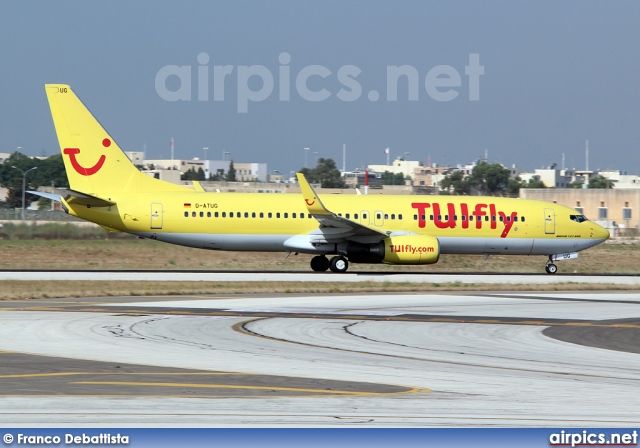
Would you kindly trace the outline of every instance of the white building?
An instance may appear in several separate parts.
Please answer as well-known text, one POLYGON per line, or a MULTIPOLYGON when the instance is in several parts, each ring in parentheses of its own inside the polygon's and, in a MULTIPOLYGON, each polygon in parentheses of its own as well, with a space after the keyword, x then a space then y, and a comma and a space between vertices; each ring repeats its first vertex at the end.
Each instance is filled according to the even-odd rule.
POLYGON ((386 171, 392 172, 393 174, 402 173, 406 177, 413 179, 415 169, 423 166, 423 163, 419 161, 411 161, 405 160, 401 158, 398 158, 393 161, 391 165, 367 165, 367 170, 382 173, 386 171))

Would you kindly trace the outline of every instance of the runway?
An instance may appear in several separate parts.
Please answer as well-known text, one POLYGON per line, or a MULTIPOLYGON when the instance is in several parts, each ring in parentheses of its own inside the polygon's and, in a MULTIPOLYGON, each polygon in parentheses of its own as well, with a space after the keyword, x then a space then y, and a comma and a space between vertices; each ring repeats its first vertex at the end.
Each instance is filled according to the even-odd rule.
POLYGON ((198 296, 61 299, 2 301, 0 307, 0 421, 5 426, 288 426, 639 426, 637 389, 640 385, 640 293, 580 293, 462 293, 440 294, 198 296))
POLYGON ((31 271, 19 270, 0 270, 0 280, 41 281, 143 281, 153 282, 178 281, 198 282, 202 281, 217 282, 301 282, 346 283, 368 282, 381 283, 425 283, 504 284, 520 285, 557 284, 594 284, 640 286, 640 275, 617 275, 561 274, 549 275, 544 273, 538 274, 519 274, 515 273, 503 274, 458 272, 444 273, 386 272, 348 273, 338 274, 327 272, 302 272, 298 271, 284 272, 263 271, 259 272, 233 271, 150 271, 146 270, 130 271, 117 270, 113 271, 97 270, 76 271, 60 270, 35 270, 31 271))

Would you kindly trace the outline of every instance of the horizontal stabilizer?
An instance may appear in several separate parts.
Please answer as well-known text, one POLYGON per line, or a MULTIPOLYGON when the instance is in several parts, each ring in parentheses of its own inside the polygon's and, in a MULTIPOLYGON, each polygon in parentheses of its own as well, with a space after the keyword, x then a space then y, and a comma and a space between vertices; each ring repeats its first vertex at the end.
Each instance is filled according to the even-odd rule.
POLYGON ((36 191, 27 191, 29 193, 50 199, 58 202, 62 202, 61 199, 64 199, 66 203, 73 205, 77 205, 95 207, 108 207, 116 204, 115 202, 69 189, 57 189, 57 193, 48 193, 36 191))
POLYGON ((50 199, 51 200, 57 202, 61 202, 61 195, 59 194, 48 193, 36 191, 27 191, 27 193, 31 194, 50 199))

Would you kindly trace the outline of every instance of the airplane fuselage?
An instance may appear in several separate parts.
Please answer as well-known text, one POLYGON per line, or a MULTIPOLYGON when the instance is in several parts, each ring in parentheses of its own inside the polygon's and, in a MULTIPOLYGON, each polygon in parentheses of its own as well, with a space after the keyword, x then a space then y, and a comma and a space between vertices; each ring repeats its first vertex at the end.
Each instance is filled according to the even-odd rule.
MULTIPOLYGON (((579 215, 576 211, 561 205, 529 200, 488 197, 349 195, 324 195, 323 200, 326 207, 342 217, 393 235, 412 233, 438 237, 441 254, 498 254, 543 255, 584 250, 607 239, 598 226, 590 221, 579 222, 569 217, 579 215)), ((171 243, 207 249, 246 251, 293 251, 305 253, 333 253, 323 244, 313 245, 295 241, 297 235, 306 235, 318 228, 318 224, 303 206, 298 195, 285 194, 194 193, 168 192, 157 194, 129 193, 113 199, 118 206, 93 208, 78 205, 72 208, 72 214, 112 229, 171 243)))

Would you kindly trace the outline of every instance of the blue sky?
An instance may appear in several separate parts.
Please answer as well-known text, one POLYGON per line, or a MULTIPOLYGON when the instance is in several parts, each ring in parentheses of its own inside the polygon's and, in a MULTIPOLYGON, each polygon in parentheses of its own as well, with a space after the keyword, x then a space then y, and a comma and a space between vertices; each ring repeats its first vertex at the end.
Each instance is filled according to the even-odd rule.
MULTIPOLYGON (((68 83, 124 150, 142 150, 146 144, 148 158, 169 158, 171 136, 175 139, 175 158, 203 157, 203 147, 208 147, 208 158, 220 159, 226 150, 236 162, 268 162, 270 170, 286 172, 303 167, 306 147, 310 166, 315 153, 342 163, 342 144, 347 144, 347 169, 385 161, 384 148, 389 147, 392 157, 409 152, 409 159, 449 164, 467 163, 489 152, 489 160, 530 169, 559 163, 564 152, 567 167, 585 168, 585 139, 590 143, 590 168, 618 168, 637 175, 640 171, 640 59, 638 55, 640 2, 491 2, 261 1, 15 2, 0 3, 0 79, 4 88, 0 108, 0 152, 21 151, 31 155, 54 154, 58 148, 43 87, 45 83, 68 83), (190 101, 167 101, 159 94, 155 77, 166 66, 186 67, 192 74, 190 101), (243 67, 260 66, 272 75, 275 86, 266 99, 247 103, 248 112, 239 114, 238 97, 263 88, 262 78, 254 76, 243 86, 240 76, 243 67), (399 82, 397 102, 387 100, 387 67, 409 65, 418 75, 418 101, 409 101, 406 78, 399 82), (430 71, 445 66, 461 75, 454 87, 438 87, 440 93, 452 89, 458 95, 450 101, 439 101, 430 96, 425 85, 430 71), (296 78, 311 66, 324 66, 330 75, 307 77, 307 90, 331 93, 324 101, 309 101, 296 89, 296 78), (340 68, 354 66, 360 73, 351 77, 363 91, 354 101, 345 101, 336 96, 345 86, 337 76, 340 68), (470 101, 469 77, 464 71, 474 53, 485 71, 479 78, 478 101, 470 101), (214 66, 232 66, 231 74, 225 78, 224 101, 214 101, 214 66), (208 101, 198 101, 198 66, 208 70, 208 101), (289 71, 289 101, 280 100, 281 68, 289 71), (207 64, 197 63, 200 52, 209 56, 207 64), (290 63, 281 65, 280 54, 289 53, 290 63), (372 89, 379 93, 378 101, 368 99, 372 89)), ((176 75, 165 78, 164 88, 173 92, 184 86, 176 75)))

